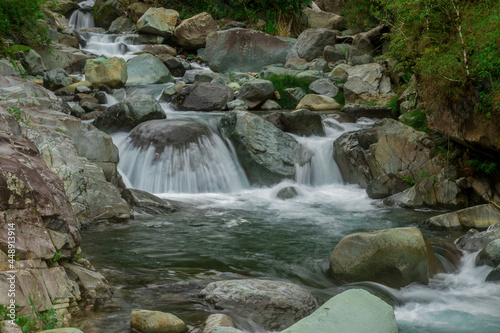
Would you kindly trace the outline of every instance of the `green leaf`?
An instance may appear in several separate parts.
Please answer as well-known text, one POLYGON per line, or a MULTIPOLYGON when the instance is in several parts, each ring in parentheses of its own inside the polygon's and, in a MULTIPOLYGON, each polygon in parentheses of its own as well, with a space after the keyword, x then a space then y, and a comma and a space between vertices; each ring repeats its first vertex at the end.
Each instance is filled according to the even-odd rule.
POLYGON ((16 52, 20 52, 29 51, 31 48, 27 46, 21 45, 13 45, 7 48, 8 51, 16 52))

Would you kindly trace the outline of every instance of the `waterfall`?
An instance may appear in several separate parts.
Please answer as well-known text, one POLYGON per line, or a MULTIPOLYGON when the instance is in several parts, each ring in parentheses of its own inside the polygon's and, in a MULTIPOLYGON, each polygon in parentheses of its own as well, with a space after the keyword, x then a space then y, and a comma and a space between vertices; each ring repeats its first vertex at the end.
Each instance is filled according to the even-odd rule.
POLYGON ((103 34, 86 32, 81 34, 88 40, 84 48, 87 51, 99 55, 104 55, 108 57, 119 56, 128 56, 126 59, 130 58, 132 53, 141 51, 143 47, 142 45, 134 45, 137 35, 129 34, 130 35, 110 34, 103 34))
POLYGON ((75 30, 79 31, 85 28, 90 28, 94 27, 94 18, 92 12, 92 8, 94 5, 95 0, 89 0, 79 3, 81 9, 75 10, 70 17, 69 22, 70 27, 75 30))

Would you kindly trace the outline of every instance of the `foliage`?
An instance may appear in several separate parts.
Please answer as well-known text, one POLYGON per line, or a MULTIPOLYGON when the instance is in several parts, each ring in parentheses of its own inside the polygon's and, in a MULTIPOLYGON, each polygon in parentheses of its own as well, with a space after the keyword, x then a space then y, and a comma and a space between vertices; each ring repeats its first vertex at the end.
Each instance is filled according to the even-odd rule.
POLYGON ((425 169, 422 169, 416 179, 411 177, 407 176, 402 177, 403 181, 404 181, 409 185, 407 186, 411 187, 422 181, 427 178, 431 177, 429 170, 425 169))
POLYGON ((273 75, 267 79, 272 82, 274 86, 274 90, 277 91, 280 97, 277 102, 284 109, 294 109, 296 105, 289 99, 285 93, 285 89, 290 88, 299 88, 303 89, 306 94, 311 93, 311 91, 309 88, 310 83, 308 80, 299 78, 293 75, 273 75))
POLYGON ((15 61, 16 60, 17 60, 16 52, 20 52, 29 51, 31 48, 27 46, 19 45, 9 45, 15 43, 11 40, 4 40, 3 43, 0 43, 0 58, 7 58, 15 69, 19 69, 15 61))
POLYGON ((336 101, 343 106, 345 105, 345 98, 344 91, 342 90, 340 90, 334 98, 335 102, 336 101))
POLYGON ((418 109, 411 111, 405 115, 402 122, 409 126, 414 128, 419 131, 425 132, 429 132, 429 129, 427 125, 427 119, 425 111, 418 109))
POLYGON ((37 46, 41 46, 46 45, 50 42, 47 27, 38 20, 44 18, 41 7, 47 0, 2 0, 0 3, 0 41, 11 40, 18 44, 37 46))
POLYGON ((8 106, 7 109, 8 112, 15 117, 15 119, 19 122, 21 122, 28 126, 31 126, 31 123, 27 120, 22 117, 21 112, 19 107, 13 106, 8 106))
POLYGON ((52 259, 50 259, 50 262, 55 263, 59 261, 61 257, 61 253, 60 251, 56 253, 52 259))
POLYGON ((471 159, 466 162, 467 165, 474 167, 476 170, 486 174, 486 175, 490 175, 496 173, 498 170, 498 164, 489 160, 485 160, 471 159))

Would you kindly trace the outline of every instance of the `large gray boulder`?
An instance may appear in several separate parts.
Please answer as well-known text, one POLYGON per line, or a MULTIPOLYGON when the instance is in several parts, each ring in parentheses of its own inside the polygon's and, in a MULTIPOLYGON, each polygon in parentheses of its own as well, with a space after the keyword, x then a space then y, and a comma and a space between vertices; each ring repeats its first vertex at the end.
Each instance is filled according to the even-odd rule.
POLYGON ((27 70, 29 74, 35 76, 41 74, 45 71, 46 71, 46 67, 41 57, 34 49, 30 49, 24 56, 21 60, 23 67, 27 70))
POLYGON ((165 312, 145 310, 132 310, 130 321, 131 328, 143 333, 183 333, 188 331, 187 327, 183 321, 174 315, 165 312))
POLYGON ((218 26, 216 22, 209 13, 204 12, 184 20, 175 28, 174 35, 176 42, 185 49, 191 50, 205 47, 207 37, 209 34, 218 30, 218 26))
POLYGON ((318 29, 308 29, 301 33, 298 38, 296 42, 288 54, 285 60, 295 59, 297 58, 304 59, 307 61, 311 61, 318 57, 322 57, 323 53, 323 49, 328 45, 334 46, 336 42, 336 35, 335 31, 329 29, 322 28, 318 29))
POLYGON ((246 319, 252 321, 268 330, 278 331, 283 330, 314 311, 318 306, 316 299, 310 292, 294 284, 282 282, 253 279, 245 280, 231 280, 214 282, 209 284, 200 294, 207 302, 217 308, 242 316, 246 319))
POLYGON ((127 61, 127 74, 128 78, 126 84, 127 86, 138 85, 147 85, 152 84, 174 82, 175 80, 165 65, 158 58, 153 55, 146 53, 137 56, 127 61))
POLYGON ((206 42, 206 59, 211 69, 217 72, 259 72, 264 66, 274 64, 284 64, 288 53, 292 46, 293 40, 284 40, 278 37, 269 35, 259 31, 243 29, 232 29, 234 30, 217 31, 208 35, 206 42))
POLYGON ((379 63, 371 63, 369 64, 361 65, 349 67, 345 69, 348 75, 347 81, 344 85, 343 89, 344 89, 346 103, 354 103, 357 101, 362 100, 379 99, 381 95, 387 95, 391 90, 391 84, 390 79, 385 70, 379 63))
POLYGON ((442 270, 442 266, 433 251, 430 244, 417 228, 410 227, 383 230, 369 233, 357 233, 346 236, 338 243, 333 252, 330 261, 330 270, 333 277, 344 282, 350 282, 371 281, 383 284, 393 288, 400 288, 415 282, 427 284, 432 276, 442 270))
POLYGON ((424 222, 423 225, 431 228, 440 229, 468 229, 472 228, 479 229, 486 229, 500 221, 500 210, 492 204, 485 204, 462 209, 457 211, 436 216, 429 219, 424 222))
POLYGON ((339 90, 333 83, 331 80, 327 79, 319 79, 314 81, 309 85, 309 89, 315 93, 319 95, 323 95, 328 97, 333 98, 338 94, 339 90))
POLYGON ((323 128, 321 115, 306 109, 302 109, 290 112, 276 112, 262 117, 267 120, 281 130, 301 136, 325 136, 324 128, 323 128))
POLYGON ((303 12, 307 18, 308 26, 312 28, 319 28, 334 29, 339 30, 343 25, 343 17, 334 13, 319 10, 311 8, 304 8, 303 12))
POLYGON ((132 32, 136 27, 134 22, 127 17, 125 16, 121 16, 113 21, 109 29, 108 30, 109 33, 114 34, 119 34, 123 33, 132 32))
POLYGON ((122 88, 126 83, 128 78, 127 67, 124 59, 119 57, 105 58, 107 57, 99 57, 99 58, 87 60, 84 68, 85 80, 90 82, 95 89, 101 84, 103 84, 113 89, 122 88))
POLYGON ((457 238, 456 244, 459 249, 464 251, 475 252, 479 251, 486 247, 490 242, 496 239, 500 239, 500 222, 499 222, 489 227, 487 230, 480 232, 475 229, 468 230, 466 234, 458 239, 457 238))
POLYGON ((42 61, 46 67, 48 71, 57 68, 62 68, 69 73, 81 73, 85 65, 87 59, 93 58, 93 56, 78 49, 56 42, 51 42, 48 48, 36 50, 41 57, 42 61))
POLYGON ((136 26, 139 33, 159 35, 163 37, 168 38, 173 35, 179 14, 176 10, 161 8, 156 8, 150 7, 145 13, 137 22, 136 26))
POLYGON ((476 258, 475 263, 476 266, 486 265, 490 266, 495 267, 500 265, 500 239, 496 239, 488 244, 481 252, 479 252, 476 258))
POLYGON ((172 103, 176 110, 191 111, 218 111, 223 110, 228 102, 234 99, 234 93, 232 89, 222 84, 213 82, 198 82, 183 89, 173 98, 172 103))
POLYGON ((95 25, 103 28, 108 29, 114 20, 122 16, 126 16, 126 9, 122 1, 116 0, 96 0, 93 9, 95 25))
POLYGON ((343 332, 398 333, 398 327, 393 308, 379 298, 362 289, 350 289, 335 296, 329 300, 313 313, 293 325, 280 333, 343 332))
POLYGON ((347 0, 316 0, 315 2, 316 4, 321 10, 334 13, 338 15, 343 15, 343 13, 347 0))
POLYGON ((272 97, 274 92, 274 87, 272 81, 257 79, 259 80, 254 80, 244 83, 239 90, 237 98, 243 101, 247 104, 250 109, 256 108, 263 104, 264 102, 272 97))
POLYGON ((152 96, 143 94, 145 95, 139 95, 128 98, 107 108, 105 112, 101 114, 98 118, 94 120, 93 125, 99 129, 107 133, 111 133, 119 131, 128 131, 143 122, 154 119, 165 119, 166 116, 159 103, 152 96))
POLYGON ((60 68, 56 68, 45 73, 43 77, 43 87, 53 91, 71 85, 73 82, 69 76, 64 69, 60 68))
POLYGON ((310 161, 311 155, 294 138, 278 129, 269 122, 260 117, 245 111, 241 111, 235 110, 225 115, 221 120, 219 126, 221 130, 234 144, 240 161, 251 183, 269 185, 280 181, 285 178, 293 178, 295 174, 295 164, 303 165, 310 161))

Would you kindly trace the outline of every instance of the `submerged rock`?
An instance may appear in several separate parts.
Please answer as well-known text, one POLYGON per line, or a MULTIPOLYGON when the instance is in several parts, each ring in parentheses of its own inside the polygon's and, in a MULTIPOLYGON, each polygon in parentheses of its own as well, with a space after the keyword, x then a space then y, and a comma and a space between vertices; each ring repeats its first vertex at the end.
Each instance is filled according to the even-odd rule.
POLYGON ((132 310, 130 321, 131 328, 143 333, 183 333, 188 331, 187 327, 183 321, 177 317, 169 313, 157 311, 141 310, 132 310))
POLYGON ((245 111, 241 111, 235 110, 225 115, 221 120, 219 125, 222 131, 234 144, 240 161, 251 183, 268 185, 276 183, 285 178, 292 178, 295 174, 295 164, 303 165, 311 160, 311 154, 302 147, 294 138, 278 129, 269 122, 258 116, 245 111))
POLYGON ((299 320, 313 312, 318 306, 316 299, 310 292, 294 284, 282 282, 253 279, 246 280, 231 280, 214 282, 209 284, 200 294, 207 302, 220 309, 242 316, 248 320, 252 321, 268 330, 280 331, 290 326, 299 320))
POLYGON ((319 333, 334 332, 359 332, 382 333, 398 333, 398 328, 394 312, 391 306, 383 301, 379 298, 362 289, 351 289, 335 296, 328 301, 310 315, 301 320, 282 332, 283 333, 308 333, 315 332, 319 333))
POLYGON ((429 283, 429 278, 443 270, 428 241, 417 228, 396 228, 368 233, 358 233, 346 236, 338 243, 333 252, 330 261, 330 269, 333 277, 344 282, 372 281, 383 284, 393 288, 400 288, 414 282, 425 284, 429 283))
POLYGON ((280 190, 277 194, 277 198, 284 200, 291 199, 297 197, 299 194, 296 189, 296 188, 292 186, 288 186, 280 190))
POLYGON ((167 200, 162 199, 148 192, 136 189, 127 188, 121 192, 123 198, 131 205, 133 212, 137 214, 158 215, 165 215, 170 214, 178 210, 177 206, 173 203, 167 200))

